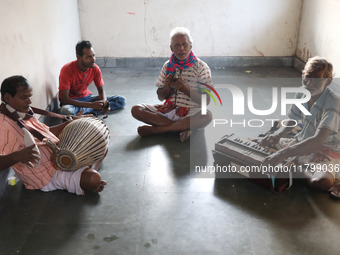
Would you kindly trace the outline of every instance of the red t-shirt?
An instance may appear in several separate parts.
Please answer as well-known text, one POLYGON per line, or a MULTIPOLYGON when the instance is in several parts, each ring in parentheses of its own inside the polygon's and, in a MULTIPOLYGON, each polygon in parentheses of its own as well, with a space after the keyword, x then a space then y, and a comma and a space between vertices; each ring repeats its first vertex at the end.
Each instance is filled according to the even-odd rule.
POLYGON ((86 72, 81 71, 78 67, 77 60, 64 64, 60 72, 59 81, 59 90, 69 90, 69 98, 75 98, 84 97, 92 94, 88 87, 94 80, 94 82, 96 87, 103 87, 104 83, 100 69, 96 63, 93 68, 88 68, 86 72))

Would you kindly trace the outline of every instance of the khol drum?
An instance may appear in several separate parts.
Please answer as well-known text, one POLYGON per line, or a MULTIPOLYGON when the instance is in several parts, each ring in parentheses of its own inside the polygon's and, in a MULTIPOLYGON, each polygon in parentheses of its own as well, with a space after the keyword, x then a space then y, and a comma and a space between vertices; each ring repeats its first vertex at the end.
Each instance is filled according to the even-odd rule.
POLYGON ((89 117, 87 118, 81 118, 73 121, 65 127, 59 137, 60 141, 57 145, 49 141, 47 143, 53 150, 56 156, 56 163, 60 169, 67 171, 73 171, 85 166, 90 166, 103 158, 107 151, 110 136, 110 132, 106 124, 102 121, 96 118, 89 117))

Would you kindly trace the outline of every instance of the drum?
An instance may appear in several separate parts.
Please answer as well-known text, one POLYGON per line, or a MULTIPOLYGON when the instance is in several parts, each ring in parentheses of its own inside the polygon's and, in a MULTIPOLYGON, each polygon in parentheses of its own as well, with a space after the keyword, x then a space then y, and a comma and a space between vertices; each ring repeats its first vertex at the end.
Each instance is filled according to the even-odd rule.
POLYGON ((47 143, 55 153, 56 157, 56 163, 59 168, 66 171, 73 171, 85 166, 89 166, 102 159, 107 152, 110 135, 110 132, 106 124, 102 121, 96 118, 89 117, 87 118, 81 118, 73 121, 65 127, 59 137, 60 141, 57 145, 49 141, 47 143))

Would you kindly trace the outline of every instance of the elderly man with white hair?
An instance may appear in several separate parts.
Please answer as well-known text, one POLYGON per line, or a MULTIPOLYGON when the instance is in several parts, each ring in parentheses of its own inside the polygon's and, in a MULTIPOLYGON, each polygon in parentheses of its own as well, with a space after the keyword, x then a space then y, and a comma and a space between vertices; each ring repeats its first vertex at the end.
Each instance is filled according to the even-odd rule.
MULTIPOLYGON (((131 111, 134 118, 148 124, 138 127, 138 132, 140 136, 147 136, 160 134, 170 132, 179 132, 180 139, 183 143, 189 137, 192 129, 202 128, 209 124, 212 118, 211 112, 207 111, 207 114, 201 115, 201 101, 204 90, 209 90, 213 85, 211 77, 211 71, 207 64, 195 56, 192 50, 192 45, 193 41, 189 30, 183 27, 177 27, 170 32, 170 47, 172 54, 169 60, 164 64, 156 83, 157 88, 157 94, 160 101, 165 100, 164 104, 153 105, 143 104, 133 106, 131 111)), ((207 103, 209 103, 209 97, 207 97, 207 103)))

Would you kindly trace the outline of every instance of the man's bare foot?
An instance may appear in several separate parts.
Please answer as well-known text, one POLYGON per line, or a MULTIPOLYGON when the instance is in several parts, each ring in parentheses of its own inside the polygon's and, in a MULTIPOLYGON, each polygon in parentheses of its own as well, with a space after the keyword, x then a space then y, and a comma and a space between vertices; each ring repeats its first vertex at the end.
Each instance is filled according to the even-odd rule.
POLYGON ((180 141, 183 142, 187 140, 190 136, 192 132, 191 130, 188 130, 180 132, 180 141))
POLYGON ((105 187, 106 184, 107 186, 107 182, 105 180, 101 180, 99 186, 97 187, 96 188, 94 191, 96 193, 102 192, 105 187))
POLYGON ((147 136, 154 135, 159 133, 158 130, 159 127, 149 126, 146 125, 138 127, 137 131, 140 136, 147 136))

